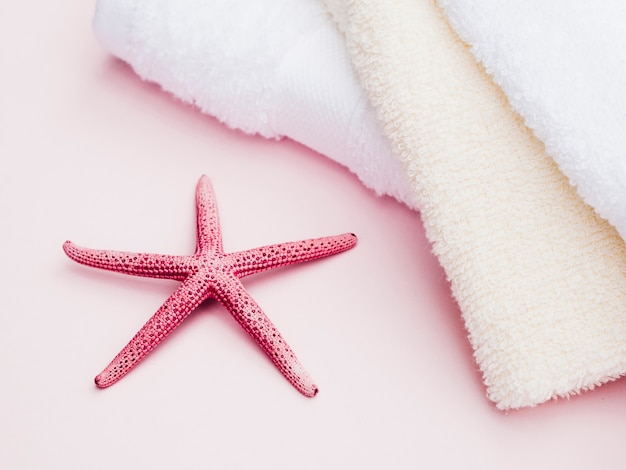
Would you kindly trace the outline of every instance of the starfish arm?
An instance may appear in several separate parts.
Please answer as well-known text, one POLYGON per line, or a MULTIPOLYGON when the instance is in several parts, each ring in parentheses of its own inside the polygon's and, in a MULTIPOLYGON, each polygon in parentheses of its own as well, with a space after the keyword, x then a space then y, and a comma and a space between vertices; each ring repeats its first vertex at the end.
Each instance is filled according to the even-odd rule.
POLYGON ((231 254, 236 275, 240 277, 283 266, 313 260, 342 252, 354 247, 357 242, 357 236, 351 233, 341 235, 311 239, 265 246, 231 254))
POLYGON ((95 379, 96 385, 102 389, 115 383, 128 373, 180 324, 183 320, 209 296, 207 282, 195 275, 183 283, 166 301, 113 360, 95 379))
POLYGON ((120 273, 146 277, 183 280, 189 275, 188 257, 140 253, 106 250, 98 250, 80 247, 70 241, 66 241, 63 246, 65 253, 74 261, 88 266, 120 273))
POLYGON ((204 252, 223 253, 221 232, 216 201, 212 185, 209 179, 206 175, 202 175, 197 184, 196 193, 197 223, 197 253, 204 252))
POLYGON ((280 371, 295 388, 308 398, 317 395, 318 389, 289 346, 273 324, 246 290, 238 279, 234 277, 229 278, 217 283, 216 297, 259 345, 280 371))

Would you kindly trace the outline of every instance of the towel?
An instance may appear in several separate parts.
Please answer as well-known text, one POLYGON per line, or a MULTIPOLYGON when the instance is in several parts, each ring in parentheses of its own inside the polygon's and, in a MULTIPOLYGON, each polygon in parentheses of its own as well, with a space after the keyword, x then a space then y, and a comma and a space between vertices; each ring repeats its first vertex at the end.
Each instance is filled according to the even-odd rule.
POLYGON ((626 373, 626 317, 625 247, 616 232, 585 205, 517 115, 508 106, 505 97, 478 66, 434 5, 420 0, 390 2, 326 2, 347 36, 348 56, 342 39, 317 0, 243 0, 203 2, 199 0, 99 0, 94 25, 98 38, 111 52, 129 63, 139 75, 234 128, 271 138, 290 137, 347 166, 378 193, 391 195, 421 211, 429 239, 450 280, 454 295, 460 305, 490 399, 501 409, 528 406, 590 388, 626 373), (359 79, 350 67, 352 57, 359 79))
POLYGON ((534 405, 556 396, 567 396, 625 374, 626 370, 626 254, 624 244, 616 231, 583 202, 545 150, 508 103, 504 94, 490 79, 450 27, 439 8, 429 0, 328 0, 324 1, 345 34, 356 69, 396 154, 403 162, 415 192, 429 239, 451 282, 454 294, 461 308, 477 362, 483 374, 489 397, 502 409, 534 405))
POLYGON ((618 229, 622 237, 626 239, 626 26, 626 3, 620 0, 593 2, 581 0, 560 0, 547 2, 539 0, 514 0, 503 2, 488 0, 440 0, 441 6, 460 37, 471 46, 471 51, 506 94, 513 108, 524 118, 525 122, 545 144, 548 151, 585 200, 618 229))
POLYGON ((235 129, 269 138, 289 137, 349 168, 367 186, 379 194, 389 195, 415 209, 408 182, 399 161, 392 155, 388 142, 383 136, 367 98, 358 85, 340 35, 317 0, 179 0, 98 0, 94 20, 94 33, 108 51, 131 65, 141 78, 158 84, 166 91, 235 129))

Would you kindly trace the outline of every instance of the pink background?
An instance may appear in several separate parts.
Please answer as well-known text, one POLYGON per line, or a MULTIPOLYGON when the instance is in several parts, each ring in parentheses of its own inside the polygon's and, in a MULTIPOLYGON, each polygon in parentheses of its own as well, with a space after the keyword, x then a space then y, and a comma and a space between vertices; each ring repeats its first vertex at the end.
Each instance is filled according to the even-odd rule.
POLYGON ((267 141, 230 130, 140 80, 125 65, 109 57, 90 32, 94 2, 63 0, 56 2, 3 2, 0 6, 0 207, 2 235, 0 318, 0 469, 172 468, 394 468, 569 468, 625 468, 626 381, 622 380, 577 397, 505 415, 488 402, 457 307, 450 296, 448 284, 425 239, 419 216, 391 199, 376 197, 345 169, 291 141, 267 141), (182 254, 194 251, 194 185, 202 172, 212 177, 219 204, 227 252, 271 243, 352 231, 360 237, 357 248, 328 259, 250 277, 243 282, 288 340, 321 389, 316 399, 306 399, 293 389, 221 306, 214 302, 205 303, 132 373, 110 389, 98 390, 91 381, 176 287, 176 282, 127 277, 77 266, 60 249, 66 238, 89 247, 182 254))

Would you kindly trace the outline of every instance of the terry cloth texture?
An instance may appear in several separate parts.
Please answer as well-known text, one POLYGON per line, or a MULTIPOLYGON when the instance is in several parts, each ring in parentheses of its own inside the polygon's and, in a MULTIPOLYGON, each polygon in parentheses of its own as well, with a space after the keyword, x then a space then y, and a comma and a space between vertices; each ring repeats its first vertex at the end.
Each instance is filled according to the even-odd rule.
POLYGON ((396 155, 401 159, 412 185, 430 241, 451 282, 453 293, 461 307, 471 342, 491 400, 501 409, 536 405, 551 398, 576 393, 623 375, 626 371, 626 250, 618 233, 585 204, 533 134, 511 108, 505 96, 475 60, 466 46, 456 35, 432 0, 328 0, 324 1, 344 34, 354 65, 396 155))
POLYGON ((524 118, 525 122, 545 144, 548 151, 585 200, 618 229, 622 237, 626 239, 626 25, 626 2, 615 0, 592 2, 581 0, 513 0, 502 2, 491 0, 440 0, 440 4, 459 36, 471 46, 471 51, 506 94, 513 108, 524 118))
POLYGON ((157 83, 165 90, 233 128, 270 138, 289 137, 348 167, 366 185, 380 194, 388 194, 411 206, 412 198, 407 179, 399 162, 393 157, 365 95, 358 85, 340 33, 336 30, 323 6, 316 0, 98 0, 94 23, 95 35, 111 53, 129 63, 142 79, 157 83))

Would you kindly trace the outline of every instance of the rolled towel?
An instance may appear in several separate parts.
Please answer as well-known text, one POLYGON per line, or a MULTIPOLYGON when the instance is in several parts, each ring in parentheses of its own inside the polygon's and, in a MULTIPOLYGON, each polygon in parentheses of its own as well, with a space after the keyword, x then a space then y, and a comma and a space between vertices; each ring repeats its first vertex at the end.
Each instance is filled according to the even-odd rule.
POLYGON ((622 237, 626 240, 626 26, 626 3, 620 0, 607 0, 600 2, 577 0, 544 1, 540 0, 514 0, 503 2, 488 0, 439 0, 440 4, 459 36, 471 46, 471 51, 506 94, 513 108, 524 118, 525 122, 545 144, 547 150, 586 202, 618 229, 622 237))
POLYGON ((382 135, 366 96, 358 85, 340 35, 317 0, 185 0, 98 0, 94 21, 94 30, 101 43, 113 54, 130 64, 142 79, 154 82, 183 101, 195 105, 202 111, 217 118, 230 127, 269 138, 289 137, 349 168, 366 185, 380 194, 387 194, 414 208, 411 190, 400 163, 393 157, 388 142, 382 135))
POLYGON ((460 306, 490 398, 502 409, 535 405, 553 397, 566 396, 626 374, 626 248, 618 233, 583 202, 542 146, 511 108, 506 98, 451 29, 439 7, 429 0, 324 0, 347 39, 347 44, 362 84, 374 106, 395 154, 401 158, 416 194, 429 239, 450 280, 454 294, 460 306))
MULTIPOLYGON (((346 24, 350 48, 368 94, 362 93, 340 37, 317 0, 241 0, 204 2, 199 0, 99 0, 94 24, 98 37, 114 54, 130 63, 139 75, 235 128, 273 138, 289 136, 351 168, 370 187, 421 209, 429 237, 449 277, 463 313, 490 396, 500 408, 526 406, 586 388, 623 374, 626 325, 622 312, 626 303, 624 247, 619 237, 576 196, 534 138, 505 105, 502 95, 467 59, 467 53, 431 6, 401 1, 383 30, 372 17, 362 30, 351 15, 346 24), (386 74, 370 80, 362 72, 367 63, 386 74), (405 39, 415 40, 409 28, 425 28, 415 50, 405 39), (384 136, 367 99, 374 101, 385 132, 384 136), (423 14, 416 24, 397 15, 417 13, 423 14), (391 44, 381 40, 386 27, 399 31, 389 31, 391 44), (395 158, 386 137, 393 139, 395 158)), ((362 8, 372 13, 382 6, 364 2, 362 8)))

